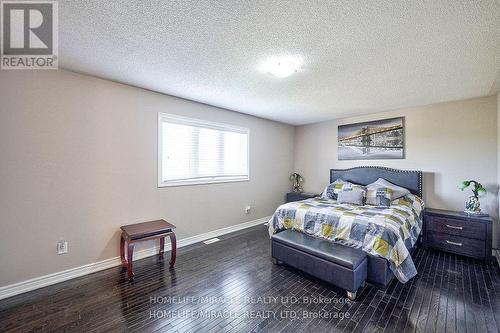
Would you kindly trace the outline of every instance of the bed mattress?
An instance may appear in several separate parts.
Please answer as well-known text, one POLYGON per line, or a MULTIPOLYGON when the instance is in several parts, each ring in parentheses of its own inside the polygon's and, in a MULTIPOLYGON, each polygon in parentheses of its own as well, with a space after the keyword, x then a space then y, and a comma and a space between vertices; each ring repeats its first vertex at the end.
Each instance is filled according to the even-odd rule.
POLYGON ((415 276, 417 272, 409 251, 416 243, 422 227, 422 215, 424 203, 418 196, 411 194, 391 203, 390 207, 361 206, 348 204, 339 204, 333 200, 316 198, 287 203, 279 207, 269 221, 269 235, 288 229, 326 239, 347 246, 358 248, 372 257, 386 261, 388 265, 381 265, 379 260, 371 260, 371 266, 372 274, 378 274, 384 279, 388 278, 387 266, 397 279, 403 283, 415 276))

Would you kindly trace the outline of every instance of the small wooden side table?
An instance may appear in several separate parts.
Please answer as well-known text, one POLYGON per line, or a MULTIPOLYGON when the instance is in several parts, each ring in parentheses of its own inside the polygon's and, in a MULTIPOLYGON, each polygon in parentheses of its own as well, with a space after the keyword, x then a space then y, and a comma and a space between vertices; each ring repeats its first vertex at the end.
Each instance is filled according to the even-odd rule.
POLYGON ((171 254, 170 267, 175 266, 176 256, 176 237, 174 231, 175 227, 176 226, 164 220, 157 220, 141 223, 122 226, 121 227, 122 232, 120 244, 120 254, 122 263, 122 267, 127 269, 129 280, 133 280, 134 276, 133 269, 133 253, 135 242, 153 239, 160 239, 160 246, 159 255, 162 256, 164 252, 165 241, 165 237, 170 237, 171 243, 171 254), (125 258, 125 243, 127 243, 127 258, 125 258))

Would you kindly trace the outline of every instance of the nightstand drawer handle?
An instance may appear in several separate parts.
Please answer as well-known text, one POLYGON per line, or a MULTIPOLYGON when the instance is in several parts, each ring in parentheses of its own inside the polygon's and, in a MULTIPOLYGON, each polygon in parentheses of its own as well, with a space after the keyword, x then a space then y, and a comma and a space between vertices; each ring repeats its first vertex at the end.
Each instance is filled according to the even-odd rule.
POLYGON ((446 224, 446 227, 453 229, 455 229, 462 230, 463 228, 463 227, 451 225, 446 224))
POLYGON ((447 243, 453 245, 458 246, 462 246, 462 243, 455 242, 447 240, 446 241, 447 243))

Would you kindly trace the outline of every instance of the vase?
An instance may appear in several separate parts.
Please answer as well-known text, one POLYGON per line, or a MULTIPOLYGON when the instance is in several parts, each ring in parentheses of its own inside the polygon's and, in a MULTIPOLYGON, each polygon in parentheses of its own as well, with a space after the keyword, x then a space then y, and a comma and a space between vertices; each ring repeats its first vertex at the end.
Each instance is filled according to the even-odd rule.
POLYGON ((480 204, 479 200, 477 196, 470 196, 466 202, 465 205, 465 212, 471 214, 481 214, 480 204))
POLYGON ((297 193, 301 193, 303 190, 299 182, 294 182, 293 187, 293 192, 297 193))

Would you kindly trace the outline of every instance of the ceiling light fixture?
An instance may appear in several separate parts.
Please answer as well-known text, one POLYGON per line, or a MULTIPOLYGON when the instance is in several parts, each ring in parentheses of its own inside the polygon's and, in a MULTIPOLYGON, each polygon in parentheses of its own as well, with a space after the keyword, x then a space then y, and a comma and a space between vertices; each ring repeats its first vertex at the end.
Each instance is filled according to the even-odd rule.
POLYGON ((299 71, 302 64, 302 59, 298 57, 283 56, 285 57, 274 57, 270 58, 264 62, 259 66, 259 70, 264 72, 269 73, 279 78, 284 78, 289 76, 299 71))

